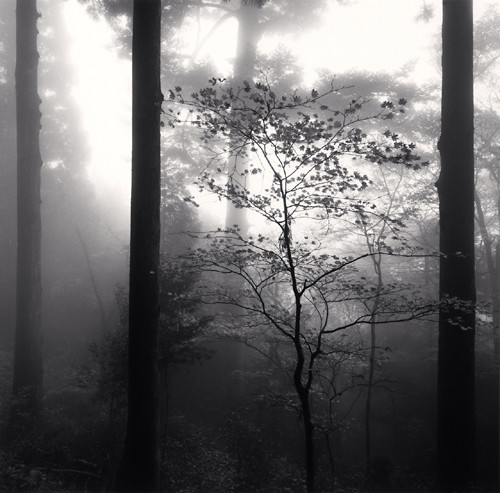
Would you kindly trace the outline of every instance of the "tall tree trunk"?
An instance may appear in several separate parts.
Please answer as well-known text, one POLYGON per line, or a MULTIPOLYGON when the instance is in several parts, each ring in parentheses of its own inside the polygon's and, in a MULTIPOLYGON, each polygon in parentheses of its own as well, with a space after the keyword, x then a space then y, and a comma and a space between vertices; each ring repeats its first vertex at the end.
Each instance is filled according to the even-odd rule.
POLYGON ((496 246, 495 258, 496 260, 496 266, 493 272, 494 277, 493 306, 493 368, 495 373, 494 386, 492 397, 495 401, 493 409, 495 424, 493 431, 495 435, 496 444, 494 460, 497 468, 494 486, 498 489, 500 486, 500 241, 496 246))
POLYGON ((36 7, 36 0, 18 0, 16 14, 16 75, 17 143, 17 286, 16 325, 13 388, 14 399, 13 418, 19 417, 23 414, 35 415, 41 410, 42 390, 41 280, 41 253, 40 176, 42 163, 39 144, 39 137, 41 125, 40 99, 38 95, 37 72, 39 57, 37 49, 37 20, 39 16, 36 7))
POLYGON ((160 85, 161 0, 135 0, 133 20, 132 75, 133 79, 132 154, 132 183, 129 314, 129 360, 128 417, 125 447, 117 478, 117 489, 121 491, 157 491, 159 487, 159 427, 158 404, 158 355, 159 279, 160 215, 160 116, 162 97, 160 85))
MULTIPOLYGON (((258 25, 259 11, 260 7, 251 3, 242 3, 237 12, 238 26, 238 32, 235 63, 234 64, 233 75, 234 85, 241 87, 245 81, 252 83, 254 75, 256 56, 256 46, 260 35, 258 25)), ((245 208, 236 208, 232 202, 228 200, 226 211, 226 228, 231 228, 237 224, 243 236, 247 234, 248 227, 247 212, 245 208)), ((230 157, 229 169, 228 188, 235 182, 240 181, 246 182, 249 176, 245 174, 246 169, 246 165, 242 157, 238 156, 230 157)))
MULTIPOLYGON (((256 47, 259 36, 258 29, 258 22, 260 6, 243 0, 236 13, 238 24, 238 30, 236 50, 233 72, 233 84, 235 88, 242 87, 244 82, 252 82, 254 77, 256 54, 256 47)), ((227 185, 228 195, 233 193, 232 188, 237 195, 239 190, 247 188, 249 178, 247 158, 240 155, 229 156, 227 167, 227 185)), ((243 207, 238 208, 229 198, 226 203, 225 227, 229 229, 238 228, 239 232, 243 237, 247 236, 249 226, 247 209, 243 207)), ((241 369, 244 365, 246 356, 249 350, 243 343, 223 343, 220 350, 225 351, 225 372, 228 374, 236 369, 241 369)), ((244 380, 239 378, 234 386, 232 380, 226 379, 225 386, 225 392, 229 399, 234 399, 235 393, 240 396, 244 391, 244 380)), ((235 306, 226 306, 226 315, 232 318, 241 314, 241 309, 235 306)), ((236 277, 233 281, 235 292, 241 287, 242 280, 236 277)))
POLYGON ((499 276, 500 242, 496 246, 496 254, 494 251, 493 245, 488 231, 480 197, 475 191, 475 200, 477 216, 477 222, 484 246, 489 283, 489 297, 492 309, 492 344, 491 359, 488 363, 493 373, 492 382, 488 389, 488 395, 492 403, 489 407, 490 414, 493 418, 489 429, 491 434, 491 446, 487 445, 488 451, 488 475, 493 481, 492 487, 498 489, 499 484, 500 464, 499 460, 500 432, 500 340, 500 281, 499 276))
POLYGON ((440 486, 443 491, 467 491, 475 480, 475 399, 474 376, 475 310, 474 205, 473 97, 472 57, 473 49, 473 25, 472 0, 443 0, 442 60, 443 74, 442 97, 442 128, 439 146, 441 157, 441 173, 437 184, 440 202, 440 299, 442 303, 439 318, 438 377, 438 414, 437 418, 438 472, 440 486), (451 297, 459 302, 445 303, 451 297))

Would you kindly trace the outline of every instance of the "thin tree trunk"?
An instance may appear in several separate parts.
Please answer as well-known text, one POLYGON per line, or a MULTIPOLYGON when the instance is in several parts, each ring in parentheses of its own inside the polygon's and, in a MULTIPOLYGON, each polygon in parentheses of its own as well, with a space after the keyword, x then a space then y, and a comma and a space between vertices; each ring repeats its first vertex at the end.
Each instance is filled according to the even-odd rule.
POLYGON ((17 306, 13 385, 13 393, 15 400, 13 410, 14 419, 22 414, 35 415, 40 411, 42 399, 42 383, 41 284, 41 251, 40 176, 42 163, 39 144, 39 136, 41 125, 40 99, 38 95, 37 72, 39 57, 37 49, 37 20, 39 16, 36 7, 36 0, 18 0, 16 15, 16 75, 17 141, 17 267, 17 306))
POLYGON ((314 439, 314 427, 312 423, 312 419, 309 398, 309 393, 308 391, 303 394, 302 407, 304 427, 305 446, 306 476, 306 485, 308 493, 315 491, 315 474, 314 439))
POLYGON ((335 492, 335 476, 336 472, 335 467, 335 460, 332 448, 330 441, 330 437, 328 431, 323 431, 326 443, 328 454, 330 464, 331 474, 331 485, 330 492, 333 493, 335 492))
MULTIPOLYGON (((236 52, 236 56, 233 73, 234 86, 242 86, 244 82, 252 82, 254 76, 256 55, 256 48, 258 37, 258 21, 259 7, 255 5, 242 3, 237 12, 238 24, 239 22, 236 52)), ((248 228, 247 212, 245 208, 236 208, 232 202, 228 199, 226 209, 226 228, 231 228, 237 225, 240 230, 242 235, 246 235, 248 228)), ((245 174, 246 165, 241 156, 235 156, 231 158, 228 181, 228 188, 232 186, 233 180, 246 182, 249 174, 245 174)))
POLYGON ((98 287, 95 277, 87 247, 78 227, 76 229, 78 237, 82 246, 83 251, 89 274, 89 276, 94 294, 97 303, 101 321, 102 332, 105 333, 108 331, 108 324, 103 302, 98 287))
POLYGON ((296 307, 296 336, 294 341, 297 357, 293 378, 294 386, 300 401, 304 431, 305 462, 306 482, 306 486, 308 493, 315 491, 315 469, 314 446, 314 426, 312 422, 312 415, 310 403, 310 394, 309 390, 312 382, 312 377, 310 372, 308 372, 307 384, 303 385, 302 376, 305 361, 303 351, 300 340, 300 330, 301 308, 299 300, 296 307))
POLYGON ((375 323, 373 320, 370 326, 370 342, 369 369, 367 395, 365 405, 365 454, 366 458, 365 473, 365 480, 367 486, 369 484, 372 474, 372 453, 371 430, 372 395, 375 364, 375 350, 376 338, 375 323))
MULTIPOLYGON (((365 434, 366 438, 365 447, 366 462, 365 477, 366 486, 368 486, 372 476, 372 453, 371 426, 372 404, 373 385, 376 359, 376 331, 377 313, 380 301, 380 295, 383 284, 381 265, 381 256, 379 253, 378 258, 372 257, 374 270, 377 276, 377 294, 372 309, 372 313, 370 325, 370 341, 369 370, 367 396, 365 406, 365 434)), ((369 248, 372 252, 373 247, 369 248)))
POLYGON ((125 447, 117 478, 117 491, 158 491, 160 465, 158 399, 159 388, 158 375, 159 261, 160 233, 160 116, 162 97, 160 86, 161 0, 134 0, 132 60, 133 94, 132 192, 131 217, 129 320, 129 360, 128 417, 125 447))
POLYGON ((499 364, 500 360, 500 284, 498 275, 500 252, 500 243, 496 247, 496 253, 494 253, 493 245, 488 231, 479 194, 475 191, 475 200, 477 215, 477 221, 484 246, 489 283, 489 294, 492 310, 492 347, 490 366, 493 373, 492 383, 488 391, 492 404, 490 412, 493 417, 491 432, 493 441, 492 448, 489 448, 489 463, 494 469, 495 470, 488 474, 495 482, 492 486, 497 489, 500 483, 500 458, 499 454, 500 444, 500 368, 499 364))
POLYGON ((438 448, 438 473, 440 488, 444 491, 468 491, 475 480, 475 390, 474 384, 475 364, 474 354, 475 330, 474 183, 473 124, 473 88, 472 65, 473 32, 472 0, 443 0, 443 42, 442 131, 439 144, 441 159, 441 172, 437 185, 440 202, 440 292, 441 308, 439 318, 437 444, 438 448), (447 303, 450 298, 455 301, 447 303))
POLYGON ((496 438, 496 462, 497 466, 496 485, 497 490, 500 485, 500 241, 496 246, 496 251, 495 255, 496 263, 494 283, 493 300, 493 356, 495 376, 494 383, 493 399, 495 399, 494 416, 496 424, 493 430, 496 438))

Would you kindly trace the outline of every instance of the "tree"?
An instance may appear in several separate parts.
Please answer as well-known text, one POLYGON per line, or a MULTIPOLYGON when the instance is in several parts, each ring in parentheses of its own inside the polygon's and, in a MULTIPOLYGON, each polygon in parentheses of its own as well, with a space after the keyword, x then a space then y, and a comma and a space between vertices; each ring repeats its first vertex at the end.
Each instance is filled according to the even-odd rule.
MULTIPOLYGON (((375 291, 370 308, 373 314, 370 320, 370 336, 367 392, 365 404, 365 450, 366 456, 365 479, 366 485, 369 486, 374 472, 372 450, 372 421, 373 393, 375 370, 377 363, 377 325, 381 322, 378 318, 378 307, 381 300, 379 295, 383 293, 384 278, 383 273, 383 253, 386 249, 384 246, 387 235, 387 223, 384 217, 378 218, 373 222, 366 214, 361 214, 357 223, 361 230, 372 262, 373 271, 376 278, 374 285, 375 291)), ((382 167, 380 180, 383 182, 384 194, 388 201, 384 215, 388 217, 395 217, 396 201, 396 195, 403 179, 402 172, 396 182, 390 184, 382 167)), ((397 215, 403 215, 398 210, 397 215)))
POLYGON ((41 113, 39 108, 41 101, 38 95, 37 74, 39 55, 37 49, 37 21, 39 16, 36 6, 36 0, 18 0, 16 8, 16 100, 17 122, 17 201, 17 223, 18 227, 17 240, 17 289, 15 351, 14 361, 13 392, 15 400, 13 418, 19 417, 22 411, 35 416, 41 409, 42 395, 41 270, 40 172, 42 164, 39 142, 41 113))
POLYGON ((135 0, 133 19, 132 73, 133 93, 131 238, 130 253, 128 402, 128 416, 125 446, 117 478, 117 489, 123 491, 155 491, 159 489, 159 426, 158 403, 158 348, 160 215, 160 117, 162 98, 160 83, 161 0, 135 0))
POLYGON ((439 146, 441 158, 441 171, 437 185, 440 203, 440 300, 438 366, 438 474, 441 487, 446 491, 469 489, 475 479, 475 399, 474 379, 475 369, 475 313, 474 202, 474 152, 473 55, 473 25, 472 0, 443 0, 442 61, 442 122, 439 146))
MULTIPOLYGON (((478 302, 485 302, 487 307, 485 313, 491 322, 485 325, 488 329, 486 343, 487 352, 482 365, 480 355, 481 345, 476 343, 476 352, 479 362, 476 372, 480 376, 482 367, 486 370, 485 379, 478 378, 477 399, 479 405, 481 397, 481 383, 487 383, 485 391, 488 401, 487 411, 483 412, 488 432, 487 443, 482 443, 481 452, 486 452, 486 457, 477 459, 485 466, 484 461, 488 461, 488 470, 494 489, 498 483, 500 471, 498 459, 499 439, 499 390, 500 376, 499 372, 500 356, 500 280, 499 276, 500 256, 500 245, 498 241, 498 227, 500 215, 499 204, 498 147, 496 143, 500 120, 494 111, 476 111, 475 120, 475 158, 476 162, 475 193, 476 220, 480 239, 477 254, 477 273, 476 282, 478 302)), ((482 423, 481 416, 478 412, 478 434, 482 423)), ((481 333, 478 325, 478 343, 481 333)))
MULTIPOLYGON (((201 46, 217 27, 226 20, 235 17, 238 22, 238 30, 236 44, 236 50, 232 78, 235 87, 242 86, 244 82, 253 82, 258 64, 257 60, 257 45, 263 33, 270 30, 280 28, 284 17, 288 20, 287 29, 292 24, 294 28, 301 29, 304 25, 304 21, 308 16, 315 17, 322 6, 322 0, 316 0, 314 9, 310 6, 294 5, 293 9, 289 8, 288 2, 261 0, 243 0, 237 8, 224 6, 224 4, 232 4, 231 0, 224 0, 218 7, 226 11, 216 22, 206 37, 202 39, 195 53, 195 57, 201 46), (270 7, 266 12, 265 6, 270 7)), ((229 199, 227 203, 225 226, 230 228, 237 224, 241 231, 245 232, 248 227, 248 221, 245 209, 236 207, 229 199)), ((228 187, 233 186, 233 180, 237 180, 244 170, 241 160, 235 155, 228 169, 228 187)), ((214 7, 213 3, 209 5, 210 7, 214 7)))
MULTIPOLYGON (((486 457, 477 457, 478 462, 489 471, 489 475, 492 479, 492 489, 498 489, 500 478, 499 448, 500 442, 500 278, 500 244, 498 240, 498 228, 500 216, 499 204, 498 135, 500 119, 496 110, 499 100, 496 94, 496 72, 500 55, 500 39, 497 28, 500 17, 500 12, 495 8, 489 8, 474 25, 474 84, 479 86, 479 93, 487 90, 488 100, 476 102, 474 130, 475 134, 475 194, 476 218, 480 240, 476 256, 477 264, 476 284, 478 301, 486 301, 489 305, 488 315, 491 316, 491 323, 486 326, 491 329, 486 360, 487 387, 485 391, 489 403, 486 410, 482 413, 486 419, 488 436, 486 443, 482 443, 480 451, 486 453, 486 457), (479 109, 480 105, 484 105, 484 109, 479 109)), ((477 375, 481 374, 480 346, 476 345, 476 356, 480 362, 476 370, 477 375)), ((481 396, 481 387, 476 388, 476 399, 479 407, 481 396)), ((477 414, 478 435, 481 431, 481 413, 477 414)), ((480 337, 480 325, 476 329, 480 337)), ((475 379, 479 384, 484 383, 479 379, 475 379)))
MULTIPOLYGON (((236 55, 233 72, 233 79, 236 86, 241 86, 244 81, 253 81, 254 76, 258 41, 261 35, 261 29, 259 26, 259 12, 266 0, 260 1, 243 1, 236 13, 236 17, 238 21, 238 31, 236 47, 236 55)), ((248 221, 244 209, 234 207, 231 201, 227 201, 226 218, 225 224, 228 229, 237 224, 244 233, 248 229, 248 221)), ((228 188, 232 185, 233 176, 239 176, 243 170, 241 161, 235 155, 228 177, 228 188)))
MULTIPOLYGON (((365 197, 371 181, 365 172, 367 163, 405 165, 418 168, 420 164, 413 151, 414 145, 403 142, 390 131, 370 136, 360 128, 367 121, 388 119, 403 110, 404 100, 397 105, 385 100, 373 116, 362 116, 365 102, 351 98, 343 110, 335 110, 327 103, 341 92, 332 88, 323 95, 314 90, 304 99, 297 94, 279 96, 265 83, 251 84, 247 82, 238 90, 215 87, 219 82, 213 78, 212 85, 194 94, 192 100, 185 102, 180 88, 176 88, 178 101, 188 105, 194 114, 193 123, 203 129, 202 140, 213 157, 198 181, 199 186, 233 202, 236 207, 248 209, 253 221, 259 221, 259 232, 247 235, 234 228, 212 232, 203 238, 204 244, 187 255, 194 269, 210 273, 203 292, 205 302, 238 307, 238 314, 226 323, 226 330, 242 340, 256 332, 273 335, 274 341, 291 348, 294 358, 290 374, 303 427, 305 475, 308 492, 315 489, 314 402, 321 390, 321 366, 339 350, 338 336, 349 328, 376 322, 370 301, 377 290, 364 279, 358 280, 356 266, 372 256, 372 252, 344 251, 337 243, 342 227, 364 214, 379 216, 376 206, 365 197), (223 180, 228 155, 238 155, 246 164, 231 188, 226 187, 223 180), (261 176, 261 186, 255 189, 246 185, 243 175, 261 176), (351 318, 345 316, 339 306, 355 303, 351 318), (338 255, 332 252, 332 244, 338 248, 338 255)), ((408 287, 387 283, 378 290, 377 318, 387 323, 415 317, 429 308, 417 308, 408 287)), ((380 213, 397 239, 398 224, 380 213)), ((385 254, 391 254, 395 251, 387 248, 385 254)))
MULTIPOLYGON (((62 3, 58 1, 39 0, 38 5, 43 13, 40 22, 39 48, 42 68, 39 79, 39 92, 44 95, 43 116, 43 125, 41 133, 41 151, 44 161, 42 172, 42 213, 43 233, 42 237, 43 293, 49 293, 43 300, 44 351, 49 362, 48 373, 55 356, 59 357, 86 347, 89 336, 94 337, 96 331, 103 328, 110 320, 104 320, 105 311, 109 318, 111 312, 107 304, 112 302, 113 285, 116 281, 118 268, 121 275, 125 275, 125 263, 112 255, 112 239, 104 225, 113 209, 109 203, 101 204, 87 169, 91 160, 90 143, 83 124, 84 116, 79 100, 74 97, 77 75, 72 57, 69 28, 62 3), (80 278, 84 282, 74 282, 80 278)), ((115 221, 112 230, 117 231, 118 225, 115 221)))
POLYGON ((0 158, 0 210, 4 212, 0 216, 0 267, 2 274, 2 283, 0 283, 0 317, 3 329, 0 336, 1 344, 6 347, 12 346, 15 330, 16 297, 15 293, 16 263, 16 206, 16 166, 12 163, 16 163, 16 136, 15 65, 16 61, 15 44, 15 3, 0 2, 0 17, 3 23, 3 28, 0 33, 0 142, 1 149, 0 158))

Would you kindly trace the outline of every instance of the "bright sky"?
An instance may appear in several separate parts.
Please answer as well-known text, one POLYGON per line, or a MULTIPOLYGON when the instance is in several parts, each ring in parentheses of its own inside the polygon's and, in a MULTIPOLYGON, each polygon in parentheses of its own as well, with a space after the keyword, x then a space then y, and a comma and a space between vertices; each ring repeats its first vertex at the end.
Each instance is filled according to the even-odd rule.
POLYGON ((131 142, 131 68, 130 63, 120 58, 113 48, 113 40, 110 30, 105 22, 98 22, 87 14, 83 6, 74 0, 64 3, 71 40, 70 48, 77 73, 78 84, 74 89, 74 94, 80 104, 92 154, 89 171, 92 181, 105 185, 105 193, 111 191, 128 197, 130 180, 131 142))
MULTIPOLYGON (((434 61, 427 56, 432 53, 431 48, 436 31, 436 18, 427 23, 415 21, 421 5, 420 0, 355 0, 349 5, 342 6, 335 2, 330 2, 330 8, 322 18, 322 24, 299 37, 291 36, 286 40, 286 45, 297 51, 305 69, 312 72, 319 67, 328 67, 334 74, 353 69, 361 69, 369 71, 384 71, 391 72, 402 67, 411 61, 420 62, 417 72, 419 79, 426 79, 434 61)), ((280 40, 269 40, 276 42, 280 40)))
MULTIPOLYGON (((428 23, 415 21, 425 0, 353 0, 350 5, 341 6, 332 0, 329 10, 322 16, 323 22, 308 33, 287 38, 264 37, 260 49, 271 49, 281 43, 292 49, 311 78, 318 67, 326 67, 334 73, 354 68, 392 72, 411 62, 416 63, 412 79, 419 83, 438 75, 438 62, 435 46, 439 35, 441 19, 441 2, 437 0, 426 0, 427 4, 435 6, 433 18, 428 23)), ((92 150, 92 159, 89 172, 93 180, 109 191, 120 192, 124 198, 128 197, 130 180, 131 134, 131 74, 130 63, 120 59, 112 45, 112 36, 105 23, 91 19, 77 0, 70 0, 64 4, 71 37, 71 49, 79 82, 73 91, 80 102, 92 150)), ((213 34, 199 53, 199 58, 217 54, 216 64, 223 70, 229 71, 235 49, 236 23, 227 22, 213 34)), ((181 34, 181 43, 192 54, 196 38, 193 25, 186 25, 181 34)), ((475 0, 477 18, 491 2, 475 0)), ((200 40, 210 30, 211 24, 201 22, 200 40)))

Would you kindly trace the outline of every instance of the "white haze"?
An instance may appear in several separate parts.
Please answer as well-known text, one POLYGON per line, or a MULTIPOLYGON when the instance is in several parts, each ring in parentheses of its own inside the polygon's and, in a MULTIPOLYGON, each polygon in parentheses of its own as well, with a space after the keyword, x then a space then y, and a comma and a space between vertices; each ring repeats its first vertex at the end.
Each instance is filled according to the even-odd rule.
MULTIPOLYGON (((300 36, 279 37, 266 35, 259 46, 261 51, 272 50, 281 44, 293 50, 304 70, 306 80, 312 84, 318 68, 325 68, 335 74, 354 69, 389 72, 406 71, 414 82, 420 83, 439 79, 439 56, 436 50, 439 38, 441 17, 441 1, 427 0, 427 5, 434 7, 434 16, 427 22, 416 20, 424 4, 424 0, 355 0, 344 6, 332 1, 330 7, 321 17, 322 22, 300 36)), ((79 83, 74 89, 75 96, 79 101, 92 152, 89 170, 92 180, 98 187, 98 192, 115 194, 115 200, 128 203, 130 182, 131 130, 131 63, 120 58, 113 46, 112 36, 105 22, 91 18, 77 0, 70 0, 64 4, 69 30, 72 34, 69 48, 72 52, 79 83)), ((237 26, 235 22, 227 21, 209 37, 197 55, 200 59, 210 57, 221 71, 230 71, 235 49, 237 26)), ((196 39, 203 39, 212 26, 202 20, 199 33, 195 32, 196 24, 186 24, 181 31, 180 44, 188 56, 194 52, 196 39)), ((477 19, 491 2, 475 0, 475 14, 477 19)))

